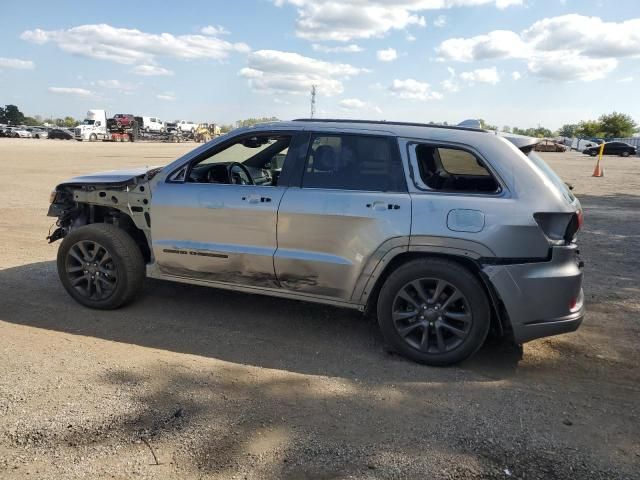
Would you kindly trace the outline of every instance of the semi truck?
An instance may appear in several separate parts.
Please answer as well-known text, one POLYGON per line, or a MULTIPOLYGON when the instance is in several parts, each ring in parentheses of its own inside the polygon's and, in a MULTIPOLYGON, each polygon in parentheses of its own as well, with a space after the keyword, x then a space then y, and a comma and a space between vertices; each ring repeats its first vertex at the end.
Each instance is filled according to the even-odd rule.
POLYGON ((98 109, 92 109, 87 112, 86 118, 83 121, 74 131, 74 136, 77 141, 137 141, 139 134, 139 127, 137 121, 132 121, 126 125, 121 122, 114 121, 108 122, 106 111, 98 109))

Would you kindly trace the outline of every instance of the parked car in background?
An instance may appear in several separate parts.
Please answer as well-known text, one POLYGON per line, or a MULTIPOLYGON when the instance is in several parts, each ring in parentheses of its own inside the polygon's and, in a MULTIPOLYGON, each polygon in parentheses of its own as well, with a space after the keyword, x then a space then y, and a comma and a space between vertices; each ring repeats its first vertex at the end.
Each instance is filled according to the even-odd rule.
POLYGON ((184 133, 192 133, 196 131, 197 126, 194 122, 187 121, 181 120, 183 121, 178 122, 177 126, 178 130, 184 133))
POLYGON ((12 127, 11 130, 11 135, 9 136, 16 138, 32 138, 32 133, 25 128, 21 127, 12 127))
POLYGON ((534 148, 536 151, 545 152, 565 152, 567 148, 563 145, 553 140, 545 139, 536 145, 534 148))
POLYGON ((171 122, 167 122, 165 125, 166 132, 169 133, 174 133, 178 131, 178 128, 177 123, 171 122))
POLYGON ((57 139, 70 140, 74 138, 74 137, 73 133, 69 131, 64 129, 57 128, 51 130, 48 135, 49 140, 50 139, 57 139))
MULTIPOLYGON (((623 142, 617 142, 608 142, 604 143, 603 155, 616 155, 626 157, 637 154, 637 148, 633 146, 623 142)), ((591 147, 585 149, 582 153, 592 156, 599 155, 600 145, 591 147)))
POLYGON ((35 127, 27 129, 31 132, 33 138, 38 139, 44 139, 48 138, 48 132, 46 129, 35 127))
POLYGON ((152 117, 142 116, 142 122, 141 129, 146 132, 150 132, 163 133, 165 130, 165 126, 164 122, 160 119, 156 117, 152 117))
POLYGON ((577 329, 584 315, 583 274, 575 237, 582 224, 581 204, 533 148, 539 138, 502 136, 479 129, 404 123, 315 119, 267 123, 234 130, 158 169, 139 168, 75 177, 56 186, 47 215, 59 219, 49 241, 63 239, 57 254, 57 267, 61 283, 72 298, 90 308, 113 309, 129 303, 141 292, 146 277, 335 305, 375 315, 385 340, 398 352, 416 361, 433 365, 449 365, 471 356, 483 345, 491 327, 519 343, 577 329))

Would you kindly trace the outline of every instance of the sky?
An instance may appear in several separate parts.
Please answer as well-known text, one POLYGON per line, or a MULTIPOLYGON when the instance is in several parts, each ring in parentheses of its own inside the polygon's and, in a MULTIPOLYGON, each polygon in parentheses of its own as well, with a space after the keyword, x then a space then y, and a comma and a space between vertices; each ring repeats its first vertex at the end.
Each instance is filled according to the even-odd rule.
POLYGON ((639 89, 640 75, 640 0, 363 0, 191 0, 183 6, 163 2, 71 1, 58 2, 31 0, 27 8, 18 1, 3 5, 0 45, 0 104, 16 104, 26 115, 84 118, 87 109, 106 109, 109 115, 125 113, 204 122, 231 123, 241 118, 270 116, 286 119, 309 117, 311 85, 317 86, 316 117, 457 123, 468 118, 482 118, 493 125, 526 128, 540 125, 553 129, 616 110, 630 114, 640 123, 639 89))

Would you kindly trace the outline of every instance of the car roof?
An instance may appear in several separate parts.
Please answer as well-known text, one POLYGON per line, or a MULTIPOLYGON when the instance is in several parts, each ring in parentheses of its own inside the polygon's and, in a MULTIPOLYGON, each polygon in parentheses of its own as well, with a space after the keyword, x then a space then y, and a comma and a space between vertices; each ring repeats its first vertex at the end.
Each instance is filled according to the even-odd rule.
POLYGON ((334 131, 343 129, 347 131, 360 130, 408 138, 430 138, 435 132, 437 137, 442 138, 447 131, 451 133, 451 140, 471 144, 475 143, 472 137, 479 135, 486 136, 500 136, 511 142, 519 149, 527 149, 538 143, 543 139, 503 132, 491 131, 473 127, 407 122, 360 120, 346 119, 313 119, 303 118, 290 121, 280 121, 260 123, 250 127, 246 127, 246 130, 267 130, 275 128, 295 129, 303 126, 308 130, 318 129, 334 131))

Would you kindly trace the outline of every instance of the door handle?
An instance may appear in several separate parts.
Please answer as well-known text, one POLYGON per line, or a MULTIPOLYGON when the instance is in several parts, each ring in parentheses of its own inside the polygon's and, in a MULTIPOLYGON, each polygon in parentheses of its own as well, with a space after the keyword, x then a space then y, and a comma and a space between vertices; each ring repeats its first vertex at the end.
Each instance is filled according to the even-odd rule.
POLYGON ((377 202, 370 203, 365 206, 368 208, 372 208, 372 209, 377 211, 390 210, 396 210, 400 209, 400 205, 387 203, 385 202, 379 201, 375 201, 377 202))
POLYGON ((272 198, 268 197, 263 197, 259 195, 258 195, 253 194, 242 197, 242 200, 253 204, 262 203, 270 203, 272 198))

